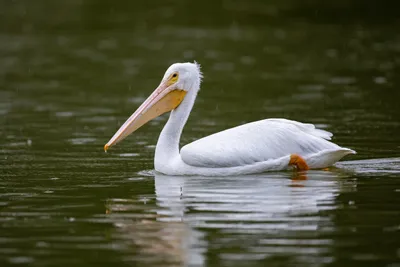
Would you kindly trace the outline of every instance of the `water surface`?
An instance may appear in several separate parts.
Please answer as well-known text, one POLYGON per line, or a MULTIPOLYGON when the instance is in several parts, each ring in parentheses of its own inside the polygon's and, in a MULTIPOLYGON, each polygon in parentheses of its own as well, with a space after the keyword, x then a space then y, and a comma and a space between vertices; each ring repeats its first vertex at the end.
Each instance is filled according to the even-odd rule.
POLYGON ((25 264, 33 266, 221 266, 400 266, 400 120, 399 97, 400 45, 399 24, 393 6, 375 8, 352 0, 340 5, 325 6, 308 1, 305 5, 284 1, 276 3, 229 1, 188 4, 184 1, 112 4, 105 1, 35 1, 2 2, 0 8, 3 19, 0 29, 0 261, 2 266, 25 264), (162 176, 153 172, 153 159, 156 140, 168 116, 154 120, 105 154, 102 147, 125 120, 157 86, 165 70, 172 62, 194 61, 201 63, 205 78, 196 103, 182 137, 183 144, 236 125, 264 118, 282 117, 312 123, 335 134, 333 141, 358 152, 328 171, 311 171, 300 174, 288 172, 222 178, 162 176))

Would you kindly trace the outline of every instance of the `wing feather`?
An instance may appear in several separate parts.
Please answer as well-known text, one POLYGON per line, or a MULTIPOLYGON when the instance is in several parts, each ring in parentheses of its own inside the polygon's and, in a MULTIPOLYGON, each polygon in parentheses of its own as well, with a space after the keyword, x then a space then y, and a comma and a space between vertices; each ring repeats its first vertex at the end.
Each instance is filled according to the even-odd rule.
POLYGON ((275 159, 295 153, 305 156, 325 150, 330 149, 341 149, 337 145, 327 141, 331 139, 332 134, 324 130, 318 129, 312 124, 308 124, 284 119, 267 119, 246 124, 219 132, 193 142, 184 146, 181 150, 181 156, 183 161, 189 165, 203 167, 226 167, 241 166, 271 159, 275 159))

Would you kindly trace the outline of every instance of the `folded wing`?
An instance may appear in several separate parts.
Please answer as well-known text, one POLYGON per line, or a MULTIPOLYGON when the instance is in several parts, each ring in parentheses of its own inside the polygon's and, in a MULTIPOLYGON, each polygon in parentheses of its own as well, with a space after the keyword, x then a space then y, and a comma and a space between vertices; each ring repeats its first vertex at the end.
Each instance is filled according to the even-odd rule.
POLYGON ((331 138, 332 134, 324 130, 318 129, 312 124, 306 124, 294 121, 283 119, 267 119, 246 124, 217 133, 198 140, 184 146, 181 150, 181 156, 183 161, 188 165, 202 167, 227 167, 242 166, 271 159, 275 159, 295 153, 306 157, 313 154, 328 150, 343 149, 337 145, 328 141, 331 138))

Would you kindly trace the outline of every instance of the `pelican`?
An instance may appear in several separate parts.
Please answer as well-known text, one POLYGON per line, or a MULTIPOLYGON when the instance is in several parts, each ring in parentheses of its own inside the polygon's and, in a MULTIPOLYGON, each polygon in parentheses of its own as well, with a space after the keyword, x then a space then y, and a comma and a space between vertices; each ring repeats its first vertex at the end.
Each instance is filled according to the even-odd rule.
POLYGON ((126 121, 104 147, 105 151, 135 131, 147 122, 167 112, 171 111, 169 118, 159 137, 155 151, 154 166, 156 171, 168 175, 226 176, 252 174, 270 171, 277 171, 291 169, 303 170, 325 168, 330 166, 348 154, 356 154, 354 150, 338 146, 330 141, 332 134, 324 130, 318 129, 313 125, 285 119, 265 119, 245 124, 219 132, 195 141, 184 146, 179 151, 179 142, 182 131, 191 111, 200 88, 201 81, 203 77, 198 63, 175 63, 168 68, 158 87, 126 121))

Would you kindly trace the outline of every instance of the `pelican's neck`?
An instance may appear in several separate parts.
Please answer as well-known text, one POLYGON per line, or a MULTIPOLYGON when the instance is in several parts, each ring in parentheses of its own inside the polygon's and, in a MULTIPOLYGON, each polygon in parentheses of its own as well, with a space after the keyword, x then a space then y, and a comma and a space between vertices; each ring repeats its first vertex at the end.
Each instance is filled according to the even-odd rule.
POLYGON ((156 148, 155 153, 155 166, 157 163, 164 164, 168 164, 169 161, 176 158, 179 154, 179 144, 182 131, 186 123, 195 101, 199 87, 199 85, 195 85, 197 86, 188 91, 184 99, 181 103, 176 109, 171 112, 170 116, 159 137, 156 148))

